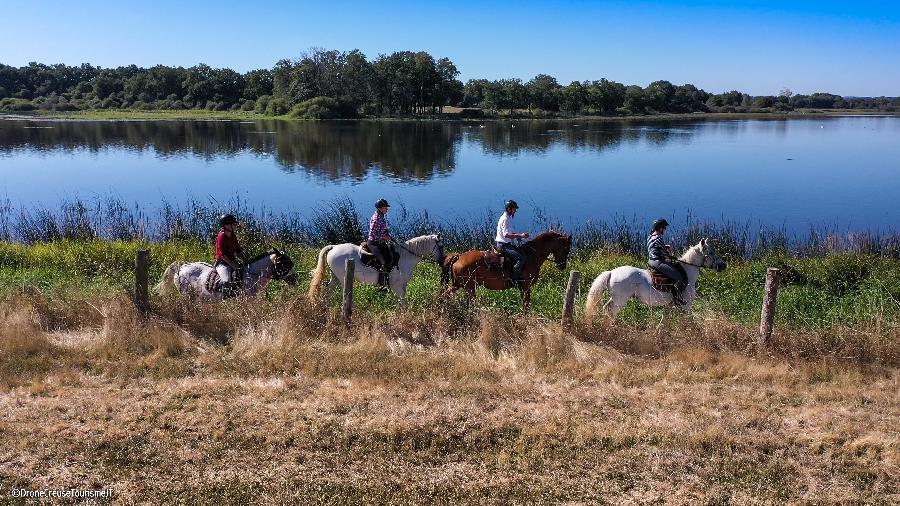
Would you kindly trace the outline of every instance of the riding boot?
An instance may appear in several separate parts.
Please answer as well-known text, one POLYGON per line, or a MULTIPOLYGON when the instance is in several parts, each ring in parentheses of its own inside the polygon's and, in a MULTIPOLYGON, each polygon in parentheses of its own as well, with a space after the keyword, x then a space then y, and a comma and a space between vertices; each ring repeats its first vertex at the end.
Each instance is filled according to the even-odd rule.
POLYGON ((384 291, 388 289, 390 285, 389 284, 390 280, 389 279, 389 271, 385 271, 381 270, 383 271, 379 271, 379 275, 378 284, 379 289, 384 291))

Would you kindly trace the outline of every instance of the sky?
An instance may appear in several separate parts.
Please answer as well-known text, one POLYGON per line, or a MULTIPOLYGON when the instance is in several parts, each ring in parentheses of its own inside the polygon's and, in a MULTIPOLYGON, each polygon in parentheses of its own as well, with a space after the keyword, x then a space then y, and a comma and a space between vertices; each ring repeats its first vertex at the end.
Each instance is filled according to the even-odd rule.
POLYGON ((539 73, 551 74, 562 83, 603 78, 644 86, 661 78, 677 84, 692 83, 714 94, 735 89, 755 95, 776 94, 785 87, 796 93, 829 92, 847 96, 900 96, 900 1, 858 1, 852 2, 791 0, 665 2, 661 1, 468 1, 439 2, 253 1, 120 1, 56 2, 37 0, 0 0, 0 63, 21 67, 29 62, 79 64, 85 62, 105 67, 133 64, 187 66, 201 63, 242 71, 271 67, 280 59, 293 59, 312 46, 343 50, 359 49, 372 60, 379 54, 402 50, 424 50, 436 57, 449 57, 460 70, 460 80, 516 78, 527 80, 539 73))

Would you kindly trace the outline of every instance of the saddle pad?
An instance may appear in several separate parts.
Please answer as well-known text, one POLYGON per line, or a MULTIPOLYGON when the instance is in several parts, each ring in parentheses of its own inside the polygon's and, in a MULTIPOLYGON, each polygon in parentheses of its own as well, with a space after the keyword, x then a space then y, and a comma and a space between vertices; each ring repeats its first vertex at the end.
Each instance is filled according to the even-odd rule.
MULTIPOLYGON (((380 270, 381 266, 381 262, 379 261, 377 256, 371 253, 366 246, 366 242, 360 245, 360 260, 362 264, 377 270, 380 270)), ((394 248, 390 248, 390 252, 392 256, 391 269, 392 270, 398 266, 400 255, 394 248)))

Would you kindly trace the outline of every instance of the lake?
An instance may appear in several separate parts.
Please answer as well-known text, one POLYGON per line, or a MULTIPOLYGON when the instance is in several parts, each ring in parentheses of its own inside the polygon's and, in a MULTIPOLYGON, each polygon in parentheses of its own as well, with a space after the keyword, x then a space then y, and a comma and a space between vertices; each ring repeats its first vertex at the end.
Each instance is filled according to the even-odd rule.
POLYGON ((522 207, 520 221, 530 222, 539 211, 570 225, 622 216, 641 221, 663 216, 682 223, 687 217, 715 223, 726 221, 781 227, 800 233, 812 226, 854 230, 893 230, 900 187, 900 118, 848 116, 819 118, 655 121, 610 120, 461 122, 427 121, 294 122, 282 121, 103 121, 8 119, 0 120, 0 196, 15 207, 52 206, 75 196, 89 201, 112 196, 149 208, 190 198, 223 203, 238 198, 252 206, 304 213, 335 197, 350 197, 366 216, 376 198, 383 197, 414 212, 427 211, 433 219, 454 221, 500 213, 504 199, 515 198, 522 207))

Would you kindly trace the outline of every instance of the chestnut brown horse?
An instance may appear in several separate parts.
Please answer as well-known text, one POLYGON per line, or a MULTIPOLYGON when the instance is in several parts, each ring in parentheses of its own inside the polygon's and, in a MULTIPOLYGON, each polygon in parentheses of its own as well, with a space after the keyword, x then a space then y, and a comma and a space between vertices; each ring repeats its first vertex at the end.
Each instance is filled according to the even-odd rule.
MULTIPOLYGON (((508 269, 490 269, 486 261, 484 251, 474 250, 465 253, 452 253, 447 255, 442 266, 441 280, 443 291, 452 293, 461 288, 466 291, 470 299, 474 299, 477 285, 492 290, 503 290, 512 288, 508 269)), ((541 266, 552 253, 557 267, 561 270, 565 269, 571 248, 571 235, 565 235, 552 231, 548 231, 523 244, 520 249, 527 257, 522 273, 522 280, 519 284, 523 311, 528 312, 531 299, 531 289, 538 279, 541 266)))

